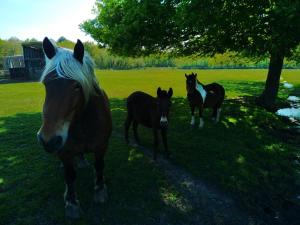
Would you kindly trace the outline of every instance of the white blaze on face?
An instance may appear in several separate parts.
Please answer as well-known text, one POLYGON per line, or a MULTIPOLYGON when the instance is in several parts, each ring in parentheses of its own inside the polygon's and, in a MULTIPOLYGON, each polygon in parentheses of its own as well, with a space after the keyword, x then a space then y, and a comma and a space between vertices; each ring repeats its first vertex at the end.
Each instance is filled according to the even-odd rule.
POLYGON ((66 141, 68 136, 68 132, 70 124, 70 122, 69 121, 65 121, 65 123, 64 121, 60 129, 56 131, 56 135, 59 136, 63 137, 62 138, 62 143, 63 147, 66 141))
POLYGON ((167 123, 168 121, 166 116, 162 116, 160 120, 160 123, 167 123))

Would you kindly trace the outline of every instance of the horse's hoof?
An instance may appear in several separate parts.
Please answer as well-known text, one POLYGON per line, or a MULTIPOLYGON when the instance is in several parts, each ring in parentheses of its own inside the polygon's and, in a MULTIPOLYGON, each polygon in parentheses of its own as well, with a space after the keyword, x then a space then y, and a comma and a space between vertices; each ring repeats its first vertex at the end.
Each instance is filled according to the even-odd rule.
POLYGON ((77 165, 78 168, 86 168, 90 166, 89 162, 85 159, 79 159, 77 165))
POLYGON ((139 147, 139 144, 138 143, 134 143, 133 142, 132 147, 136 147, 134 148, 139 147))
POLYGON ((94 201, 96 204, 100 203, 104 203, 107 199, 108 197, 107 188, 105 184, 104 185, 102 189, 97 188, 97 187, 95 188, 94 201))
POLYGON ((76 204, 72 203, 68 201, 67 201, 65 205, 65 214, 66 218, 71 219, 76 219, 80 218, 81 211, 79 203, 79 201, 76 201, 76 204))

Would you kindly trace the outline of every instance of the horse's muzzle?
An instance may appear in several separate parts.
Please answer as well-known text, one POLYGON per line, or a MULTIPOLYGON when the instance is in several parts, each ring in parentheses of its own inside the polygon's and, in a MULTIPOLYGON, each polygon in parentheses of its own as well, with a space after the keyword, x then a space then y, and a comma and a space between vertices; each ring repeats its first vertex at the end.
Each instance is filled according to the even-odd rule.
POLYGON ((168 125, 168 120, 166 116, 162 116, 160 120, 160 125, 162 128, 166 128, 168 125))
POLYGON ((167 128, 168 126, 168 122, 160 122, 160 126, 163 128, 167 128))
POLYGON ((63 138, 60 136, 55 136, 48 141, 47 142, 45 141, 40 133, 38 133, 37 136, 38 141, 48 153, 59 153, 61 150, 63 146, 63 138))

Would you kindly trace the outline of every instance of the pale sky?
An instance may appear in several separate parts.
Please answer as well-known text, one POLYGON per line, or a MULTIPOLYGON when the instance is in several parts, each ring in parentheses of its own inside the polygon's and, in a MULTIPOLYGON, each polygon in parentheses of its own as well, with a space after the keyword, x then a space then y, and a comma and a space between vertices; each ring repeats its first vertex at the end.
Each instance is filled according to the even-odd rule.
POLYGON ((91 41, 92 39, 79 29, 79 24, 85 20, 96 17, 91 13, 96 0, 0 0, 0 39, 7 39, 13 36, 17 37, 22 40, 29 38, 34 38, 41 40, 46 36, 55 40, 62 36, 63 36, 70 40, 75 41, 79 39, 83 41, 91 41))

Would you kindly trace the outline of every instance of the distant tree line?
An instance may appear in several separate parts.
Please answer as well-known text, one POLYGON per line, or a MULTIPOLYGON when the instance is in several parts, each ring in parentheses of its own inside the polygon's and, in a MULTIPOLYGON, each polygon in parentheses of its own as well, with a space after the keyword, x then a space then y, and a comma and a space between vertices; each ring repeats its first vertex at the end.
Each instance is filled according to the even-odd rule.
MULTIPOLYGON (((200 56, 196 54, 188 56, 177 56, 165 53, 153 54, 146 56, 132 57, 120 56, 113 54, 107 49, 99 46, 92 42, 86 42, 84 43, 86 51, 94 58, 96 68, 103 69, 117 69, 121 70, 142 68, 149 67, 171 67, 183 69, 229 69, 264 68, 268 68, 269 64, 269 59, 266 57, 255 58, 243 56, 242 54, 228 51, 224 53, 211 56, 200 56)), ((0 69, 3 69, 3 58, 7 56, 22 55, 22 43, 27 42, 38 41, 35 39, 27 39, 23 41, 15 37, 13 37, 7 40, 0 40, 0 69)), ((300 44, 293 52, 290 57, 285 59, 284 68, 300 68, 300 44)), ((60 37, 56 42, 58 46, 66 48, 73 49, 75 43, 64 37, 60 37)))

